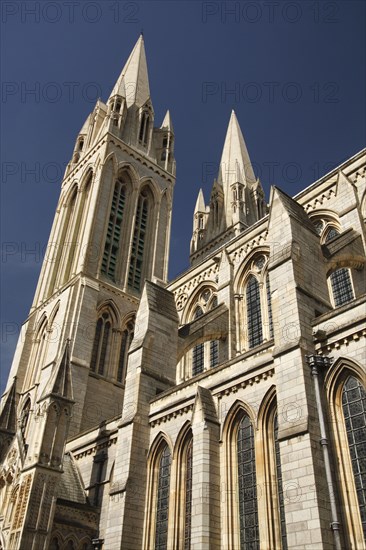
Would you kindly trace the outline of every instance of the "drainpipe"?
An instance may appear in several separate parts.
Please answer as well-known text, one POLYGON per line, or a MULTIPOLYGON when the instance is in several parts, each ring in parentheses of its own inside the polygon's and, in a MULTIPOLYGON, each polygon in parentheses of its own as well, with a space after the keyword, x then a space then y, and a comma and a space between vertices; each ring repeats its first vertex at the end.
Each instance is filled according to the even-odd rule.
POLYGON ((324 413, 321 400, 319 374, 322 368, 328 368, 331 364, 333 358, 314 355, 306 356, 306 361, 311 369, 311 373, 313 377, 314 383, 316 402, 321 436, 320 443, 322 447, 325 466, 325 470, 330 500, 332 521, 330 526, 333 532, 336 550, 341 550, 342 548, 340 534, 340 524, 337 511, 332 473, 329 455, 328 442, 325 424, 324 413))

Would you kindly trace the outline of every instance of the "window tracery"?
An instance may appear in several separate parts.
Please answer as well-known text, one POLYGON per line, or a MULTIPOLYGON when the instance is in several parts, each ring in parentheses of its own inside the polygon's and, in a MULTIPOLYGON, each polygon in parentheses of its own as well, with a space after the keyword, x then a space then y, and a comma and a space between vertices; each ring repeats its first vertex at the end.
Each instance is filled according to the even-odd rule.
POLYGON ((237 344, 240 352, 253 348, 272 338, 274 331, 274 325, 272 313, 271 296, 269 277, 267 268, 268 264, 268 256, 264 253, 256 253, 246 267, 241 279, 241 284, 239 284, 239 292, 236 296, 236 315, 239 320, 237 327, 237 344))

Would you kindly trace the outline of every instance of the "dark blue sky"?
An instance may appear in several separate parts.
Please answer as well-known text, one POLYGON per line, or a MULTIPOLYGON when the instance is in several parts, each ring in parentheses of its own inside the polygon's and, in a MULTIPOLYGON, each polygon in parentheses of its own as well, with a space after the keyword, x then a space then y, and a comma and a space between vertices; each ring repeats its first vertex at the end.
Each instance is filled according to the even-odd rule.
POLYGON ((1 389, 5 383, 16 341, 16 333, 29 312, 58 197, 63 171, 70 158, 77 134, 99 95, 105 101, 142 28, 144 33, 156 126, 160 125, 167 107, 171 110, 176 139, 177 179, 171 243, 170 278, 187 268, 192 224, 192 215, 199 187, 203 187, 207 202, 220 157, 231 108, 236 111, 256 173, 260 177, 268 199, 270 185, 274 183, 293 195, 363 147, 365 142, 365 3, 361 1, 271 1, 201 2, 197 1, 123 2, 118 0, 59 2, 3 1, 1 7, 2 146, 1 213, 2 262, 1 267, 1 324, 2 334, 1 389))

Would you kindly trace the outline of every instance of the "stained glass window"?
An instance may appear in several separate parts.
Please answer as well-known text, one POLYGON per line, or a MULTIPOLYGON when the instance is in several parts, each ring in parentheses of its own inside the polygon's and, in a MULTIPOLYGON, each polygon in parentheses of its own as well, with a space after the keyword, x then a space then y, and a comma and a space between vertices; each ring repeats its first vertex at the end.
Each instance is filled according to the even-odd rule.
POLYGON ((210 341, 210 367, 212 368, 218 365, 219 361, 219 344, 218 340, 214 340, 210 341))
POLYGON ((192 459, 193 441, 191 440, 188 445, 187 451, 186 462, 186 469, 185 492, 185 517, 184 540, 184 550, 191 550, 191 528, 192 506, 192 459))
POLYGON ((245 414, 241 420, 239 426, 237 438, 238 484, 239 482, 239 507, 240 529, 240 550, 259 550, 259 533, 257 503, 256 478, 256 474, 253 427, 248 415, 245 414))
POLYGON ((341 268, 331 274, 330 277, 333 295, 335 306, 339 306, 347 303, 354 299, 354 297, 350 275, 349 270, 345 268, 341 268))
POLYGON ((123 215, 126 199, 126 188, 121 181, 117 181, 115 185, 113 196, 111 209, 108 223, 107 232, 101 268, 101 272, 113 280, 115 280, 119 246, 120 244, 123 215))
POLYGON ((193 376, 203 372, 204 368, 204 344, 202 343, 197 345, 193 348, 192 359, 192 374, 193 376))
POLYGON ((345 383, 342 394, 342 404, 352 466, 359 506, 365 541, 366 541, 366 394, 365 390, 359 381, 355 377, 350 376, 345 383))
POLYGON ((169 500, 171 455, 168 446, 165 446, 160 458, 159 467, 158 487, 157 498, 156 524, 155 543, 155 550, 167 550, 168 520, 169 500))
POLYGON ((267 299, 268 310, 269 328, 269 338, 273 338, 274 333, 273 328, 272 303, 271 305, 271 294, 269 278, 268 273, 266 279, 267 299))
POLYGON ((262 322, 261 309, 259 284, 257 280, 254 276, 250 276, 247 284, 246 291, 247 321, 248 319, 248 336, 249 348, 252 348, 262 343, 263 339, 262 322))
POLYGON ((274 423, 273 427, 274 433, 275 458, 276 462, 277 486, 279 504, 280 520, 280 527, 282 543, 282 550, 288 550, 287 542, 286 523, 285 519, 284 498, 283 490, 282 471, 281 466, 280 451, 278 437, 278 423, 277 414, 275 414, 274 419, 274 423))
POLYGON ((330 227, 326 234, 325 240, 325 244, 326 243, 332 239, 339 235, 339 231, 334 227, 330 227))

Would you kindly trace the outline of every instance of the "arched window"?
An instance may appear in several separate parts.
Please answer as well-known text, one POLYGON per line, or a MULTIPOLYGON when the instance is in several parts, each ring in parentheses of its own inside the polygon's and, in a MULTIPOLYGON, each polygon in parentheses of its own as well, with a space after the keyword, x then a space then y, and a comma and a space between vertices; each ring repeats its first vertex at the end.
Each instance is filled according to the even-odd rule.
POLYGON ((323 214, 315 213, 311 218, 317 233, 320 237, 320 243, 324 244, 328 242, 340 234, 341 226, 337 217, 333 212, 333 214, 325 213, 323 214))
MULTIPOLYGON (((198 344, 191 350, 191 362, 192 366, 191 371, 192 376, 194 376, 218 365, 220 361, 220 348, 219 339, 214 339, 198 344)), ((217 307, 218 303, 217 296, 212 289, 205 287, 200 293, 195 303, 195 307, 192 320, 196 320, 209 311, 217 307)))
POLYGON ((64 264, 64 272, 62 278, 62 284, 66 283, 69 279, 72 272, 73 265, 78 256, 78 252, 81 248, 81 244, 82 236, 80 232, 82 220, 87 209, 87 201, 92 181, 92 174, 90 173, 87 179, 82 192, 80 196, 78 208, 70 226, 70 230, 67 237, 68 255, 65 259, 64 264))
MULTIPOLYGON (((192 375, 194 376, 204 371, 204 343, 200 343, 193 348, 192 353, 192 375)), ((203 311, 201 307, 198 306, 195 311, 193 318, 197 319, 203 315, 203 311)))
POLYGON ((266 280, 267 300, 268 314, 269 334, 269 338, 273 338, 274 333, 273 328, 273 321, 272 312, 271 295, 269 277, 267 273, 266 280))
POLYGON ((70 242, 70 229, 73 223, 75 213, 75 209, 78 193, 77 185, 74 185, 70 198, 63 203, 60 215, 60 224, 58 229, 60 237, 58 241, 54 243, 51 243, 54 251, 54 253, 50 259, 53 264, 47 292, 48 298, 61 283, 63 268, 67 263, 67 259, 69 252, 70 242))
POLYGON ((128 356, 128 351, 134 335, 134 327, 133 322, 128 322, 126 327, 122 333, 121 344, 119 358, 117 376, 117 381, 123 383, 124 383, 125 379, 127 366, 128 356))
POLYGON ((108 223, 107 232, 104 249, 101 268, 101 272, 114 281, 116 278, 116 274, 118 255, 121 237, 123 218, 126 201, 126 185, 119 179, 115 184, 110 214, 108 223))
POLYGON ((110 314, 108 312, 104 312, 99 318, 97 322, 92 353, 91 364, 91 370, 100 375, 104 375, 107 357, 109 349, 111 329, 112 326, 110 314))
POLYGON ((342 268, 333 272, 330 276, 330 280, 334 303, 336 307, 347 303, 353 300, 354 296, 350 274, 350 270, 346 268, 342 268))
POLYGON ((147 238, 147 234, 149 217, 149 202, 148 191, 145 187, 140 194, 138 200, 133 237, 128 279, 128 286, 132 289, 140 291, 142 281, 145 250, 145 246, 147 238))
POLYGON ((237 455, 238 477, 239 509, 240 531, 240 550, 259 550, 259 530, 257 504, 256 477, 256 473, 253 426, 248 415, 244 414, 240 421, 237 436, 237 455))
POLYGON ((146 146, 148 142, 149 128, 149 124, 150 118, 148 112, 146 112, 146 111, 142 113, 140 124, 139 135, 139 142, 145 146, 146 146))
POLYGON ((23 443, 25 443, 26 437, 27 428, 29 420, 31 408, 31 400, 32 399, 28 398, 25 403, 22 410, 20 420, 20 430, 22 438, 23 443))
POLYGON ((171 454, 167 445, 166 445, 163 450, 160 457, 158 474, 157 497, 156 522, 155 537, 155 550, 168 550, 167 546, 168 528, 169 499, 170 481, 171 454))
POLYGON ((280 527, 282 546, 282 550, 287 550, 288 547, 287 542, 286 523, 285 519, 284 498, 282 475, 279 441, 278 440, 278 427, 277 412, 274 416, 273 421, 274 447, 275 452, 276 472, 277 482, 278 504, 280 520, 280 527))
POLYGON ((189 443, 187 448, 185 469, 186 473, 185 484, 185 511, 184 534, 184 550, 191 550, 191 534, 192 512, 192 462, 193 442, 192 438, 189 443))
POLYGON ((339 231, 333 226, 329 226, 326 231, 324 242, 327 243, 332 239, 339 235, 339 231))
POLYGON ((219 344, 218 340, 214 340, 210 341, 210 367, 212 368, 218 365, 219 361, 219 344))
POLYGON ((348 442, 354 480, 358 501, 364 537, 366 542, 366 393, 364 388, 356 377, 350 375, 343 386, 342 395, 342 406, 348 442))
POLYGON ((239 279, 235 303, 236 317, 238 320, 236 330, 236 339, 238 348, 238 352, 242 353, 259 345, 273 338, 273 320, 271 298, 271 293, 268 270, 268 257, 266 252, 255 252, 245 264, 239 279))
POLYGON ((258 281, 254 275, 251 275, 248 280, 246 288, 246 301, 247 315, 248 337, 249 348, 252 348, 262 343, 263 337, 261 307, 260 289, 258 281))

